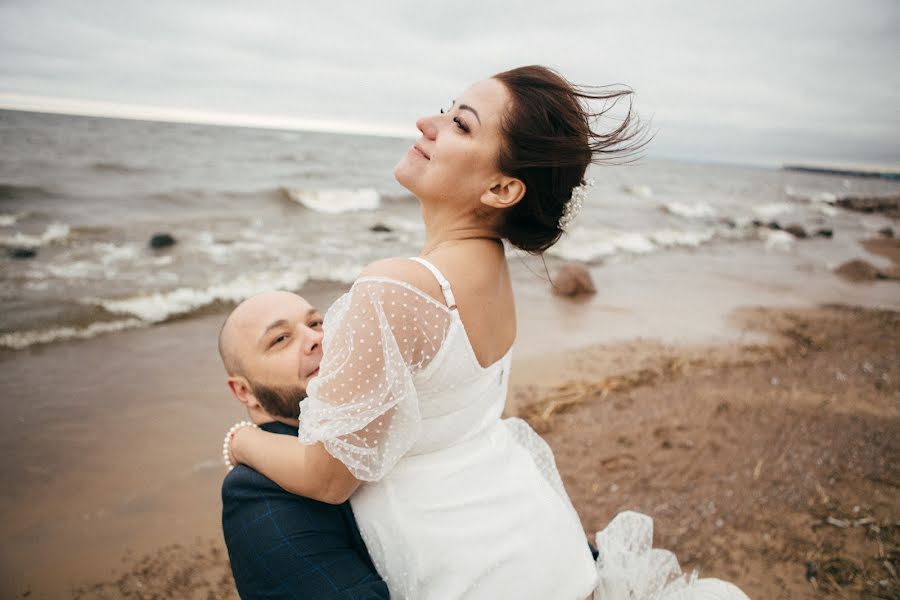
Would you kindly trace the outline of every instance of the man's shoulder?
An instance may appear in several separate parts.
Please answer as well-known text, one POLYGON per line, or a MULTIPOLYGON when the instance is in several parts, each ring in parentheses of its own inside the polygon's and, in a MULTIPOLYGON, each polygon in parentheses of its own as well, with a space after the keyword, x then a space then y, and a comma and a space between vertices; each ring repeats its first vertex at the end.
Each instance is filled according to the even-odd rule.
POLYGON ((289 493, 273 481, 246 465, 237 465, 227 474, 222 483, 222 500, 235 499, 271 498, 271 495, 302 498, 289 493))
POLYGON ((248 507, 275 502, 280 504, 287 503, 296 506, 302 505, 314 509, 318 512, 331 513, 339 513, 343 511, 346 503, 339 505, 335 505, 293 494, 285 490, 276 483, 262 474, 245 465, 238 465, 229 472, 223 480, 221 492, 223 507, 226 511, 241 507, 248 507))

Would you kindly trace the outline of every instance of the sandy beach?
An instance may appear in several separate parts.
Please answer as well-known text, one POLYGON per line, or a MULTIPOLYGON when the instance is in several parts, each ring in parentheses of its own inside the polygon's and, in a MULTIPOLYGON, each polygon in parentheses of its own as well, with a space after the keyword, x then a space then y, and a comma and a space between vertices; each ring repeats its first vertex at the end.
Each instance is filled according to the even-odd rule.
MULTIPOLYGON (((616 512, 633 508, 652 515, 656 523, 655 545, 675 551, 685 568, 734 580, 753 598, 898 597, 897 561, 900 401, 899 293, 896 281, 849 282, 833 273, 795 268, 780 255, 738 249, 665 254, 629 263, 592 267, 599 293, 584 299, 559 298, 532 281, 541 274, 527 260, 513 260, 520 328, 507 414, 525 416, 550 443, 588 535, 603 527, 616 512)), ((222 467, 217 454, 223 430, 244 415, 227 393, 215 348, 215 335, 227 308, 216 304, 204 316, 82 341, 64 342, 1 355, 3 396, 22 400, 3 405, 0 440, 6 489, 0 501, 8 536, 1 552, 3 596, 20 598, 235 598, 219 526, 222 467)), ((897 240, 881 239, 858 246, 858 256, 885 266, 897 251, 897 240)), ((327 306, 345 286, 320 283, 303 292, 317 305, 327 306)))

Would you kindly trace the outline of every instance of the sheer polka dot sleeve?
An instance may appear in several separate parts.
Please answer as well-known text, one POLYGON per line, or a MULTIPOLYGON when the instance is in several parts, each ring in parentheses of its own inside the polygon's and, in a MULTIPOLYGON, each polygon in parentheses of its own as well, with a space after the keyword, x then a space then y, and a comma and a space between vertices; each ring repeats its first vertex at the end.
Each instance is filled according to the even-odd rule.
POLYGON ((323 347, 324 353, 319 375, 309 385, 307 399, 301 403, 299 435, 301 442, 309 444, 322 442, 329 453, 343 462, 357 479, 371 481, 380 480, 412 446, 418 437, 421 419, 413 376, 430 363, 440 348, 451 322, 449 309, 426 294, 400 281, 377 278, 365 278, 357 281, 348 293, 336 302, 326 314, 323 347))

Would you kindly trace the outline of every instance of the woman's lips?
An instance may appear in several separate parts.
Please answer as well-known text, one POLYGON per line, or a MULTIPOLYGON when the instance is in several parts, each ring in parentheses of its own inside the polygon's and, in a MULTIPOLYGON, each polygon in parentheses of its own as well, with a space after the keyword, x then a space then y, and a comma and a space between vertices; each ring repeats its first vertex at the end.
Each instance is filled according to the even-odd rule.
POLYGON ((430 160, 430 157, 417 145, 413 145, 412 150, 427 160, 430 160))

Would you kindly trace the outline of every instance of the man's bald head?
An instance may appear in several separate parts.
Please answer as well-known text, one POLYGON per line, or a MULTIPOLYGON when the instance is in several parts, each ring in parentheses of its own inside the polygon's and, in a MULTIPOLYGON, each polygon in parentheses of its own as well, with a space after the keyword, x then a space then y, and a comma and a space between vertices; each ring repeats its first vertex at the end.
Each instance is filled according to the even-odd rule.
POLYGON ((270 317, 277 320, 284 308, 298 307, 301 312, 305 310, 314 310, 303 297, 293 293, 284 291, 266 291, 250 297, 238 304, 228 316, 222 326, 219 334, 218 347, 226 372, 230 375, 244 375, 241 357, 242 351, 247 352, 255 333, 262 333, 268 325, 267 321, 270 317))
POLYGON ((298 398, 304 397, 309 380, 316 375, 321 358, 322 322, 321 314, 299 295, 282 291, 272 291, 258 294, 240 303, 225 320, 219 334, 218 347, 225 369, 229 376, 229 386, 238 398, 249 406, 258 402, 270 413, 284 416, 284 411, 297 412, 298 398), (291 404, 286 410, 283 404, 291 404))

